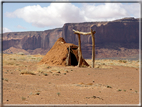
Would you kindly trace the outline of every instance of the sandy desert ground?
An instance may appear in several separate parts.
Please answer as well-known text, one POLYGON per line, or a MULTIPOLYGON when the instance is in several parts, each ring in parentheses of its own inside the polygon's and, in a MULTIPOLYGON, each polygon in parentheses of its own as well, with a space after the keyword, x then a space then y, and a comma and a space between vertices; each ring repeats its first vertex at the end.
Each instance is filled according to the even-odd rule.
MULTIPOLYGON (((42 59, 43 55, 33 55, 11 54, 3 54, 3 79, 2 77, 3 85, 3 104, 86 104, 126 104, 139 104, 140 91, 139 88, 139 60, 132 61, 128 60, 113 60, 109 59, 101 60, 96 60, 95 64, 95 68, 88 68, 82 67, 80 68, 72 66, 59 66, 37 65, 37 63, 42 59)), ((86 61, 91 65, 91 60, 87 59, 86 61)))

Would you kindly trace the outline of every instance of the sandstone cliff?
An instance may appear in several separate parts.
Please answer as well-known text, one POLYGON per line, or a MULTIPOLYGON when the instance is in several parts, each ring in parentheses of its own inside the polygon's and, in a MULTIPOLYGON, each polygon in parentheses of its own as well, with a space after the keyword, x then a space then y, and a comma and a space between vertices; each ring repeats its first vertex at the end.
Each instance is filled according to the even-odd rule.
MULTIPOLYGON (((77 35, 74 34, 72 30, 73 29, 85 32, 90 32, 90 28, 91 28, 96 31, 95 37, 96 47, 96 57, 100 58, 103 57, 117 57, 121 56, 123 57, 129 55, 138 54, 139 44, 139 19, 131 18, 124 18, 122 19, 116 20, 108 22, 94 22, 74 23, 65 23, 62 28, 58 28, 44 31, 24 32, 18 32, 4 33, 3 36, 3 52, 7 53, 9 51, 5 51, 11 47, 13 47, 19 49, 23 49, 25 50, 31 54, 46 54, 46 53, 54 44, 59 37, 63 37, 67 43, 72 43, 76 45, 78 45, 78 39, 77 35), (132 51, 131 48, 135 52, 130 52, 132 51)), ((83 36, 82 34, 81 38, 83 55, 84 58, 91 58, 91 36, 83 36)), ((11 50, 11 54, 15 52, 11 50)))

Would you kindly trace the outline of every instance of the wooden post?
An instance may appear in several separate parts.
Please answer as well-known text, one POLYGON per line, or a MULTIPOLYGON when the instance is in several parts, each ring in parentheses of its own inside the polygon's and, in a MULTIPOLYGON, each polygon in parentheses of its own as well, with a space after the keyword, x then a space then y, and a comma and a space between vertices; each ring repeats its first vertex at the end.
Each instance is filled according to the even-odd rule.
POLYGON ((92 28, 91 30, 92 42, 92 68, 94 68, 95 64, 94 66, 95 60, 95 35, 94 37, 95 32, 92 31, 92 28))
POLYGON ((78 50, 79 58, 78 67, 82 66, 81 65, 82 56, 81 45, 81 41, 80 34, 76 34, 78 35, 78 47, 79 45, 78 50))
POLYGON ((67 62, 67 66, 71 65, 70 64, 69 62, 70 60, 70 47, 69 45, 68 57, 67 62))

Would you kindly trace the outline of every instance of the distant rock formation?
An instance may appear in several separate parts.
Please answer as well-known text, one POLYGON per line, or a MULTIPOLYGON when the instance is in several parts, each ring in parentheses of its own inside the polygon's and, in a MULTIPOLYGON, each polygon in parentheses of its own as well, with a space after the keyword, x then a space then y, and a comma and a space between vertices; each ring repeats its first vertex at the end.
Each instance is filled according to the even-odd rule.
POLYGON ((56 41, 59 37, 62 37, 62 29, 60 28, 51 30, 43 31, 39 31, 35 32, 37 31, 31 32, 18 32, 4 33, 3 36, 3 50, 5 50, 11 47, 12 46, 16 48, 19 48, 27 50, 29 49, 31 50, 35 50, 37 48, 47 49, 51 48, 56 41))
MULTIPOLYGON (((85 32, 90 32, 90 27, 94 30, 96 31, 95 37, 96 47, 96 57, 100 58, 101 57, 115 57, 131 55, 138 54, 139 44, 139 19, 131 18, 125 18, 121 19, 112 21, 96 22, 73 23, 65 23, 62 28, 58 28, 49 30, 42 31, 22 32, 16 32, 4 33, 3 36, 3 52, 8 53, 5 51, 11 47, 12 47, 26 50, 28 53, 33 54, 46 54, 51 48, 57 40, 59 37, 63 37, 67 43, 72 43, 76 45, 78 45, 78 37, 74 33, 72 30, 73 29, 85 32), (132 48, 134 52, 131 52, 132 48), (127 54, 128 49, 129 51, 127 54), (110 51, 110 54, 106 54, 109 53, 110 51)), ((83 57, 86 58, 91 58, 91 44, 92 40, 91 39, 91 34, 90 36, 86 36, 82 35, 81 37, 82 47, 83 57)))
MULTIPOLYGON (((63 39, 64 37, 66 41, 69 42, 76 44, 78 43, 78 40, 77 35, 74 34, 72 30, 73 29, 80 30, 78 31, 90 32, 90 27, 94 30, 96 31, 95 38, 96 36, 96 44, 103 43, 110 43, 108 42, 117 43, 138 43, 139 41, 139 21, 138 19, 130 18, 123 18, 125 19, 118 20, 107 22, 95 22, 77 23, 79 24, 73 23, 75 24, 70 23, 64 24, 63 29, 63 39)), ((91 43, 91 36, 82 36, 82 44, 86 44, 91 43)))

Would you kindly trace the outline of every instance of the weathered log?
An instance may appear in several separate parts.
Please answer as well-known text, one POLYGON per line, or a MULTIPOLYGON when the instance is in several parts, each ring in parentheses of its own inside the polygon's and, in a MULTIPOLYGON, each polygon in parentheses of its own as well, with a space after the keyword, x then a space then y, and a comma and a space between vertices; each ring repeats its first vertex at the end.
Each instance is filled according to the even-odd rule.
POLYGON ((78 54, 79 56, 78 67, 82 66, 81 65, 82 57, 81 44, 81 40, 80 35, 81 34, 77 33, 78 37, 78 47, 79 45, 78 50, 78 54))
MULTIPOLYGON (((87 35, 91 35, 91 32, 83 32, 77 31, 73 29, 75 35, 76 34, 87 35)), ((95 31, 91 31, 94 33, 95 33, 95 31)))
POLYGON ((93 35, 97 32, 93 32, 91 28, 91 30, 92 42, 92 68, 94 68, 95 64, 94 66, 95 62, 95 36, 93 35))
POLYGON ((70 64, 69 62, 70 60, 70 45, 69 47, 67 60, 67 66, 71 65, 70 64))

